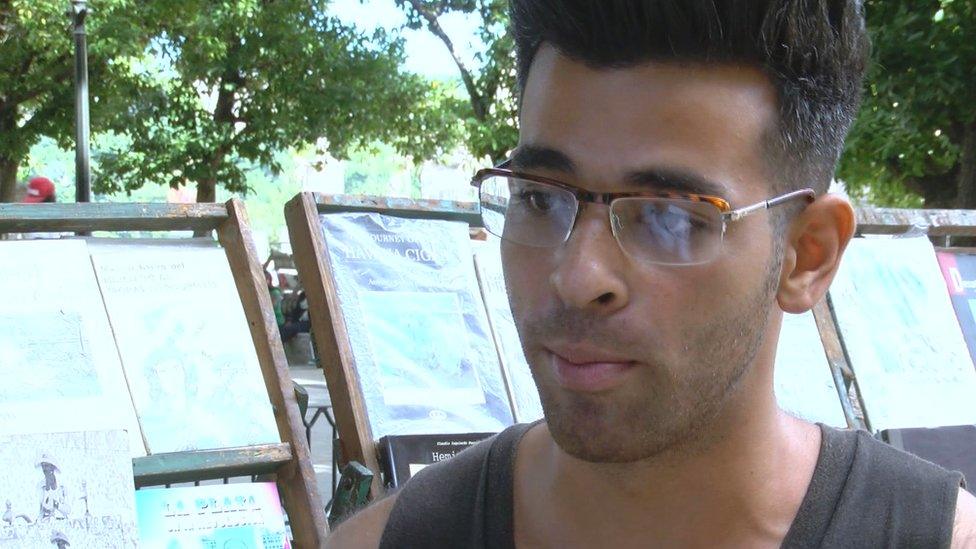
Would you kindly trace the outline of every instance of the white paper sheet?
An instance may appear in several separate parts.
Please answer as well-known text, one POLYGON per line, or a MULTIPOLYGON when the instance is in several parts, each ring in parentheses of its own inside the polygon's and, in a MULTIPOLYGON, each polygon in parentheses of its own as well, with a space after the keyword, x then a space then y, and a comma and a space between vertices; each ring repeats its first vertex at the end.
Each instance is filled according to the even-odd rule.
POLYGON ((341 214, 321 215, 334 280, 374 439, 393 434, 420 434, 496 432, 513 423, 512 412, 473 267, 467 227, 464 223, 417 219, 404 219, 376 214, 341 214))
POLYGON ((784 314, 775 365, 774 383, 777 400, 782 409, 795 416, 808 421, 822 423, 840 428, 847 428, 847 423, 813 313, 809 311, 802 314, 784 314))
POLYGON ((275 443, 280 440, 249 328, 224 251, 218 247, 169 243, 108 242, 92 240, 90 247, 94 264, 149 451, 155 453, 275 443))
POLYGON ((144 456, 146 452, 116 347, 84 240, 0 241, 0 282, 7 295, 0 303, 0 434, 121 429, 129 431, 131 456, 144 456))
POLYGON ((504 279, 499 246, 497 238, 484 243, 475 243, 475 263, 482 294, 486 307, 496 346, 498 350, 509 391, 510 397, 513 401, 516 421, 520 423, 532 422, 542 418, 544 414, 537 389, 529 366, 524 355, 519 336, 511 311, 504 279))
POLYGON ((3 507, 0 523, 0 549, 15 549, 57 547, 113 549, 137 547, 137 535, 132 464, 126 434, 119 430, 70 433, 55 433, 0 436, 0 503, 3 507))
POLYGON ((857 378, 871 426, 876 430, 976 424, 976 374, 971 361, 931 244, 925 237, 919 238, 855 238, 848 248, 830 292, 841 336, 857 378))

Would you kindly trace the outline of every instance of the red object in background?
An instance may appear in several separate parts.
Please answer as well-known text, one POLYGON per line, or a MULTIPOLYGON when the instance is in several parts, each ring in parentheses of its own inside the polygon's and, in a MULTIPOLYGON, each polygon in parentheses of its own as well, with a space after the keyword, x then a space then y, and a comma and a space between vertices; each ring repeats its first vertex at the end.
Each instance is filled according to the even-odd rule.
POLYGON ((35 177, 30 179, 27 188, 27 195, 22 202, 27 203, 39 203, 49 201, 55 196, 55 187, 53 182, 49 179, 45 177, 35 177))

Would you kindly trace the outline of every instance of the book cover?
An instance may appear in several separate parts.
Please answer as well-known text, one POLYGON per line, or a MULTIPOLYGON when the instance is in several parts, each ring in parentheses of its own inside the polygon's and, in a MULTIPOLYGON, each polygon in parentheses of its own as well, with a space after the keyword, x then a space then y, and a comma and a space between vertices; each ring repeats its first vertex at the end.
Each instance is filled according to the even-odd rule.
POLYGON ((68 547, 110 549, 138 547, 138 534, 136 528, 133 474, 127 435, 122 430, 64 433, 52 433, 0 436, 0 504, 3 508, 0 524, 0 549, 15 549, 49 547, 68 547))
POLYGON ((976 374, 946 290, 933 247, 926 237, 916 238, 855 238, 849 245, 829 293, 842 341, 859 384, 867 418, 875 430, 976 424, 976 374))
POLYGON ((474 259, 482 296, 486 307, 491 329, 499 356, 513 408, 516 422, 523 423, 531 422, 543 418, 543 411, 538 391, 529 366, 525 357, 510 306, 503 271, 498 240, 493 238, 486 242, 472 242, 475 246, 474 259))
POLYGON ((0 281, 8 294, 0 303, 0 434, 125 429, 129 434, 131 456, 145 456, 146 451, 121 363, 93 270, 86 243, 78 240, 0 241, 0 281))
POLYGON ((92 240, 90 247, 93 262, 149 453, 155 453, 245 446, 280 442, 277 427, 247 321, 224 251, 214 245, 187 245, 181 242, 155 243, 92 240))
POLYGON ((138 518, 140 545, 143 549, 170 549, 175 547, 262 549, 290 549, 291 545, 277 488, 274 483, 234 483, 234 484, 138 490, 135 495, 138 518))
POLYGON ((956 316, 964 336, 971 357, 976 364, 976 255, 968 253, 938 252, 937 256, 956 316))
POLYGON ((778 403, 783 410, 796 417, 812 422, 817 422, 845 429, 847 424, 837 389, 813 313, 809 311, 801 314, 784 313, 782 326, 775 361, 774 386, 778 403))
POLYGON ((495 433, 470 433, 466 434, 416 435, 395 435, 382 437, 379 442, 380 463, 383 471, 385 485, 394 489, 400 487, 414 475, 425 467, 452 458, 465 449, 491 437, 495 433))
POLYGON ((390 434, 423 434, 465 432, 497 432, 512 423, 512 413, 473 268, 466 224, 443 221, 399 218, 370 213, 340 213, 320 216, 333 276, 373 436, 377 439, 390 434))

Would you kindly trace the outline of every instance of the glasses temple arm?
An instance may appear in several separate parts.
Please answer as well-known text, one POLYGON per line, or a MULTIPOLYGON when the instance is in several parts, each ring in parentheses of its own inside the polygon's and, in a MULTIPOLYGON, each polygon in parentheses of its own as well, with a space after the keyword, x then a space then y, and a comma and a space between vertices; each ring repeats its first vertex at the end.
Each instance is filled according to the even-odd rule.
POLYGON ((808 203, 814 201, 816 197, 816 193, 811 189, 807 188, 785 194, 741 208, 725 213, 725 216, 728 221, 735 221, 758 211, 768 209, 782 204, 798 198, 805 198, 808 203))

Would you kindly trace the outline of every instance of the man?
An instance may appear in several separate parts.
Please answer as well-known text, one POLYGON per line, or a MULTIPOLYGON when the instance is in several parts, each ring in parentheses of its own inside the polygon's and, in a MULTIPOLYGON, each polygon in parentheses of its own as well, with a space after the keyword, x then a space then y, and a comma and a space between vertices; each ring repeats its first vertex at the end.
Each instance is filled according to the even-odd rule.
POLYGON ((521 96, 520 141, 508 164, 476 175, 486 227, 503 238, 503 259, 512 308, 545 411, 545 422, 512 428, 449 461, 424 469, 398 493, 347 521, 329 540, 336 547, 931 547, 976 544, 976 502, 960 488, 960 476, 894 450, 866 435, 813 425, 788 416, 777 407, 773 391, 773 364, 782 314, 807 311, 824 296, 855 227, 852 209, 844 199, 825 193, 857 107, 868 47, 860 3, 852 0, 603 0, 596 2, 513 0, 511 10, 521 96))
POLYGON ((25 203, 51 203, 56 202, 56 196, 54 183, 49 178, 39 176, 30 179, 27 188, 27 193, 22 202, 25 203))

